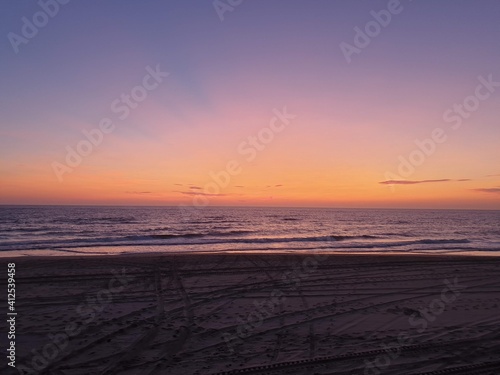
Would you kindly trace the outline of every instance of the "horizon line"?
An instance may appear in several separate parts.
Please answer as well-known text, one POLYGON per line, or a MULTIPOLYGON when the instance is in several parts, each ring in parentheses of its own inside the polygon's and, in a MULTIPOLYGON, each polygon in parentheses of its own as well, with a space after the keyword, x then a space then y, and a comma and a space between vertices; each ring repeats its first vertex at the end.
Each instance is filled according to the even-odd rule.
POLYGON ((347 210, 439 210, 443 211, 447 210, 464 211, 500 211, 500 209, 494 208, 490 209, 484 208, 432 208, 424 207, 420 208, 410 207, 347 207, 313 206, 270 206, 248 205, 244 206, 230 205, 209 205, 205 206, 183 205, 136 205, 114 204, 4 204, 0 203, 0 207, 80 207, 122 207, 161 208, 185 208, 189 207, 202 209, 211 208, 274 208, 289 209, 293 208, 302 209, 324 209, 347 210))

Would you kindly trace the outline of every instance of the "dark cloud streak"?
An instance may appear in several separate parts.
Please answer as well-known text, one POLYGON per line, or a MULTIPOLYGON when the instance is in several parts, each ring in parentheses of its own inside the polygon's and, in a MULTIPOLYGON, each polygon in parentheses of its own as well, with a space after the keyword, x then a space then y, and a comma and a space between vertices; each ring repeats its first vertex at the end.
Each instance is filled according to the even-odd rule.
POLYGON ((474 191, 478 192, 489 193, 500 194, 500 187, 495 187, 497 188, 481 188, 471 189, 474 191))
POLYGON ((379 182, 379 184, 398 185, 409 185, 413 184, 432 183, 443 182, 458 181, 462 181, 460 180, 440 179, 437 179, 433 180, 391 180, 383 181, 379 182))

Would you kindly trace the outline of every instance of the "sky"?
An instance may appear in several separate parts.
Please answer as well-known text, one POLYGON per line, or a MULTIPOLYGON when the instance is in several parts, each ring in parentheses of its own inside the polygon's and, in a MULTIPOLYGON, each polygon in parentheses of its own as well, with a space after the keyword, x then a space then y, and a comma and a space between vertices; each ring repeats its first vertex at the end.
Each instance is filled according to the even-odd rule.
POLYGON ((500 209, 500 3, 496 0, 413 1, 345 0, 221 0, 117 1, 21 0, 0 3, 0 204, 184 205, 200 205, 500 209))

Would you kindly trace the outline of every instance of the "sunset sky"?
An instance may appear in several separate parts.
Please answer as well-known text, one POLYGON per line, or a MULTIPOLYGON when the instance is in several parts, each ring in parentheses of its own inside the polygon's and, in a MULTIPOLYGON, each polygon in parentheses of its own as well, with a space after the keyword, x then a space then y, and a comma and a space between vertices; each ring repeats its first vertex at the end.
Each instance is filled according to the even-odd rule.
POLYGON ((243 205, 354 207, 459 208, 500 209, 500 2, 496 0, 412 1, 247 0, 243 1, 148 0, 68 1, 44 0, 47 11, 35 1, 5 1, 0 4, 0 107, 0 204, 174 205, 178 204, 243 205), (94 134, 94 146, 83 133, 94 134))

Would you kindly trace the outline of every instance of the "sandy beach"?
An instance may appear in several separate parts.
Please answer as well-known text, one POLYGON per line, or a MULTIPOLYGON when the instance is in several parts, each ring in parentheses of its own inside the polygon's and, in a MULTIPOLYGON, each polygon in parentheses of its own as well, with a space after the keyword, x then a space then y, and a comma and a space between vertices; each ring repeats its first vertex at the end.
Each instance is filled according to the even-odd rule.
MULTIPOLYGON (((406 256, 286 255, 235 254, 231 255, 198 255, 32 258, 28 257, 16 259, 16 371, 4 365, 1 373, 95 374, 415 374, 498 374, 500 370, 500 259, 479 257, 406 256)), ((2 258, 2 268, 6 268, 8 261, 2 258)))

